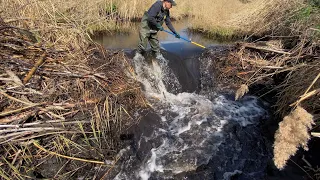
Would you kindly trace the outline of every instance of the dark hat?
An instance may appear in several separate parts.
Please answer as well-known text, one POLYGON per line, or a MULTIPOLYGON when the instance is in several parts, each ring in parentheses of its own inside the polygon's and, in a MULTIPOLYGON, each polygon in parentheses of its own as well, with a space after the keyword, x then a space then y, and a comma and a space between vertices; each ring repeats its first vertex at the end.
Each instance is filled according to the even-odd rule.
POLYGON ((173 0, 164 0, 171 3, 173 5, 171 6, 176 6, 177 5, 175 1, 173 0))

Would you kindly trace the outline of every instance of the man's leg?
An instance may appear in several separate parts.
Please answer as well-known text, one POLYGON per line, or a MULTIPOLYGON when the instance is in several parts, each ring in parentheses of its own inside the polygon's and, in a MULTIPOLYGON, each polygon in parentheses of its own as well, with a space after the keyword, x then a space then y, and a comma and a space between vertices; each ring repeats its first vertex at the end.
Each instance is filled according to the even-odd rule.
POLYGON ((142 54, 146 52, 148 40, 149 35, 150 35, 148 31, 148 30, 141 29, 139 32, 139 42, 138 49, 137 51, 142 54))
POLYGON ((166 62, 165 58, 162 55, 160 51, 160 46, 157 34, 156 33, 152 33, 151 35, 150 33, 149 41, 151 48, 156 57, 157 60, 158 58, 158 60, 166 62))
POLYGON ((153 53, 155 54, 160 53, 160 47, 158 38, 157 33, 154 33, 150 34, 149 38, 149 42, 153 53))
POLYGON ((135 55, 134 59, 144 59, 143 54, 146 52, 148 40, 149 35, 147 31, 143 29, 140 29, 139 34, 139 42, 136 54, 135 55))

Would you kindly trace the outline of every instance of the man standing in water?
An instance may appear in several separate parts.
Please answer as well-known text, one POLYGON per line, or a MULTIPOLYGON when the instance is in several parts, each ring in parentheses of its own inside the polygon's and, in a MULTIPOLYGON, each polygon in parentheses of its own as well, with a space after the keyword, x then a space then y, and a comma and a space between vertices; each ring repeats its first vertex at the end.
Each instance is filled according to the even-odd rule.
POLYGON ((162 55, 160 51, 160 47, 158 37, 157 35, 158 31, 162 31, 163 29, 162 25, 163 25, 164 20, 169 29, 174 33, 176 38, 180 38, 180 35, 177 33, 172 25, 170 18, 170 14, 169 9, 176 5, 175 1, 173 0, 162 0, 154 3, 149 10, 145 12, 143 17, 142 17, 140 29, 139 34, 140 40, 136 54, 134 58, 135 59, 144 59, 143 55, 146 51, 147 47, 147 43, 149 42, 152 50, 157 59, 160 61, 166 62, 165 58, 162 55))

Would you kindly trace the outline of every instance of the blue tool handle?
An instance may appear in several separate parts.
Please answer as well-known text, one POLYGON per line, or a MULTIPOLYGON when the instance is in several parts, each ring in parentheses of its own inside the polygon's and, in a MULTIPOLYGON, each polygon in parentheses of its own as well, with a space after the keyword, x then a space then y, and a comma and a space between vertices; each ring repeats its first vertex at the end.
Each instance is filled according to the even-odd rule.
MULTIPOLYGON (((169 31, 164 29, 163 31, 175 36, 175 34, 169 31)), ((181 37, 179 38, 182 39, 188 42, 191 42, 191 40, 181 37)))

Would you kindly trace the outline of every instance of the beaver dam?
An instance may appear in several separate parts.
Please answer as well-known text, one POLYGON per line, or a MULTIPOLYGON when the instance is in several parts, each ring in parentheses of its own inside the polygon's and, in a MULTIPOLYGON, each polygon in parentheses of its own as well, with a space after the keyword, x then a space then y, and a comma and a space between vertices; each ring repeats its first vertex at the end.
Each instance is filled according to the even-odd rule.
MULTIPOLYGON (((224 31, 212 32, 207 23, 201 24, 207 16, 201 16, 197 13, 192 14, 186 19, 178 19, 189 14, 178 14, 174 25, 181 35, 206 46, 202 49, 160 32, 161 50, 168 63, 160 63, 148 52, 145 60, 133 60, 137 41, 137 23, 130 23, 131 31, 110 34, 105 24, 98 28, 92 36, 88 34, 95 18, 83 16, 83 21, 77 21, 66 13, 72 11, 80 18, 79 8, 69 8, 52 12, 55 6, 52 0, 49 8, 39 2, 9 3, 7 7, 22 13, 15 17, 4 8, 0 10, 0 153, 0 179, 112 179, 116 180, 179 179, 201 180, 222 179, 319 179, 319 131, 320 53, 318 4, 313 1, 299 6, 272 1, 269 8, 277 7, 277 11, 259 11, 265 22, 264 31, 257 27, 258 15, 247 33, 233 30, 230 36, 242 39, 225 41, 224 31), (203 17, 203 21, 198 21, 197 28, 189 25, 189 20, 203 17), (52 21, 43 20, 47 15, 52 21), (285 10, 290 8, 290 14, 285 10)), ((111 3, 111 9, 84 11, 88 15, 93 12, 98 12, 101 19, 110 24, 127 23, 128 17, 122 17, 122 9, 111 3)), ((250 6, 251 1, 237 1, 238 5, 250 6)), ((78 2, 79 7, 92 7, 78 2)))

